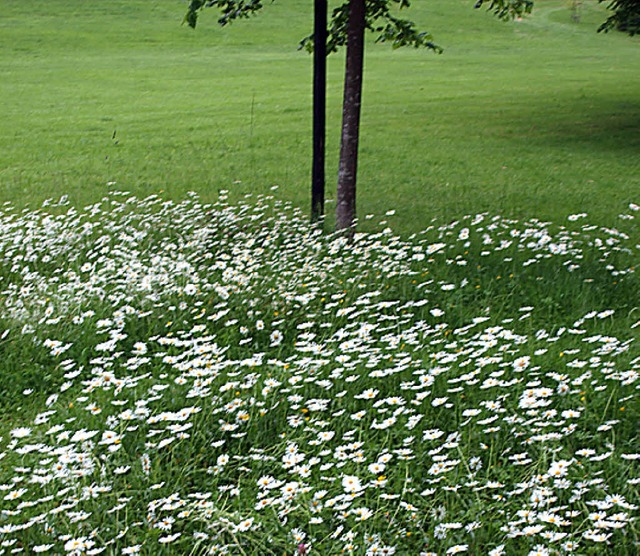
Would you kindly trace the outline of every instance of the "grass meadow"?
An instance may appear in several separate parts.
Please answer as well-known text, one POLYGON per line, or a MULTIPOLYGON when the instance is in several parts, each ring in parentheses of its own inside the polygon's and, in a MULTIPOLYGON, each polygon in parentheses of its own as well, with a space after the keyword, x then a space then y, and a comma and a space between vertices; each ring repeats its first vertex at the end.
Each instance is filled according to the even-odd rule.
MULTIPOLYGON (((0 554, 66 555, 446 556, 454 554, 501 556, 634 556, 639 553, 640 285, 638 278, 640 206, 638 39, 594 33, 605 12, 597 2, 582 2, 579 24, 571 20, 570 2, 538 1, 531 19, 505 24, 459 0, 416 2, 413 18, 433 33, 445 54, 393 50, 371 43, 367 48, 359 202, 360 228, 353 241, 308 226, 311 58, 294 48, 310 27, 309 6, 298 1, 267 5, 263 16, 220 30, 206 14, 195 33, 180 24, 185 4, 167 0, 90 3, 52 0, 42 5, 6 0, 0 5, 0 95, 3 113, 0 140, 0 554)), ((330 59, 329 176, 336 173, 342 58, 330 59)))
MULTIPOLYGON (((34 206, 60 192, 79 207, 99 200, 112 183, 143 198, 152 193, 179 200, 188 191, 197 191, 205 202, 214 201, 222 188, 238 199, 247 193, 266 193, 276 184, 285 198, 306 209, 310 202, 311 56, 295 49, 312 25, 309 7, 301 0, 270 4, 260 16, 220 30, 213 14, 205 15, 195 32, 180 24, 185 5, 175 0, 133 1, 116 0, 96 4, 54 0, 33 8, 15 0, 5 0, 0 20, 0 51, 2 114, 0 141, 0 199, 34 206)), ((465 0, 432 0, 415 3, 410 16, 445 48, 444 55, 372 44, 367 46, 358 204, 361 216, 397 209, 394 228, 412 232, 427 225, 432 216, 451 217, 488 210, 511 216, 557 220, 585 210, 603 226, 629 202, 640 187, 638 38, 594 32, 606 13, 595 1, 583 2, 581 23, 573 23, 567 1, 539 0, 532 18, 506 25, 465 0)), ((343 57, 340 53, 329 60, 327 197, 334 198, 339 136, 343 57)))

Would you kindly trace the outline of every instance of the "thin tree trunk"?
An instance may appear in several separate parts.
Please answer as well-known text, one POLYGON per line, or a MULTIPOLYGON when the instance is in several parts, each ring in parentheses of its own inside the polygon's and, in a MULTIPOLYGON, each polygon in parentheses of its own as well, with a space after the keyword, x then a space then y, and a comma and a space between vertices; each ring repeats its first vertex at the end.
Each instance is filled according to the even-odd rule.
POLYGON ((321 220, 324 213, 325 187, 325 161, 326 95, 326 60, 327 54, 326 50, 327 30, 327 0, 314 0, 314 24, 313 93, 313 153, 311 199, 311 220, 315 223, 321 220))
POLYGON ((365 14, 365 0, 350 0, 349 7, 349 13, 343 105, 342 130, 337 193, 336 220, 336 230, 348 230, 348 235, 352 237, 356 211, 356 187, 357 165, 362 88, 364 48, 365 14))

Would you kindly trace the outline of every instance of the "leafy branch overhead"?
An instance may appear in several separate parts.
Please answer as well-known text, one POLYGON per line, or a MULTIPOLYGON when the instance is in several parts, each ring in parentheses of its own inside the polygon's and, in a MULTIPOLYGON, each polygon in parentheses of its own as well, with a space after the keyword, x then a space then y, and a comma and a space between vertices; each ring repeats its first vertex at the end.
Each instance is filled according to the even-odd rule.
MULTIPOLYGON (((440 52, 441 48, 436 45, 431 34, 419 31, 411 21, 394 16, 391 11, 389 0, 370 0, 366 3, 365 26, 370 32, 378 33, 377 42, 390 42, 393 48, 398 48, 406 46, 423 47, 440 52)), ((337 51, 339 47, 346 45, 349 8, 349 1, 333 10, 327 40, 327 49, 328 53, 337 51)), ((313 50, 313 36, 309 36, 301 41, 300 46, 310 51, 313 50)), ((411 7, 409 0, 391 0, 391 3, 398 5, 399 9, 411 7)))
POLYGON ((498 18, 505 20, 511 19, 515 17, 521 17, 526 14, 531 13, 534 4, 533 0, 477 0, 477 1, 474 7, 479 8, 488 3, 488 10, 493 12, 498 18))
MULTIPOLYGON (((410 7, 410 0, 368 0, 366 4, 366 28, 379 34, 377 42, 390 42, 394 48, 405 46, 426 47, 434 50, 441 51, 433 42, 430 34, 418 31, 412 22, 395 17, 390 10, 390 4, 396 4, 400 9, 410 7)), ((200 10, 206 7, 214 7, 219 9, 221 15, 217 21, 222 27, 236 19, 247 18, 264 8, 264 0, 191 0, 184 20, 190 27, 195 28, 200 10)), ((607 31, 617 29, 632 35, 640 33, 640 0, 598 0, 599 3, 607 3, 607 8, 614 13, 599 27, 598 31, 607 31)), ((534 4, 533 0, 476 0, 475 9, 485 6, 499 18, 507 20, 516 17, 521 17, 531 12, 534 4)), ((348 8, 348 1, 333 11, 328 36, 328 52, 333 52, 346 43, 346 32, 348 8)), ((313 37, 309 36, 301 41, 301 47, 309 50, 313 50, 313 37)))
MULTIPOLYGON (((626 33, 632 36, 640 33, 640 0, 597 0, 602 4, 606 3, 608 9, 614 13, 598 28, 598 32, 616 30, 626 33)), ((479 8, 486 4, 489 10, 502 19, 508 20, 514 17, 520 17, 531 12, 534 3, 533 0, 477 0, 475 7, 479 8)))
POLYGON ((214 7, 219 9, 221 13, 218 22, 222 27, 236 19, 247 18, 263 8, 263 2, 260 0, 191 0, 189 4, 187 13, 184 20, 190 27, 195 28, 197 23, 198 14, 204 7, 214 7))
POLYGON ((632 36, 640 33, 640 0, 599 0, 599 3, 608 2, 607 8, 612 10, 613 14, 599 27, 598 31, 607 31, 616 29, 632 36))
MULTIPOLYGON (((365 25, 368 30, 378 34, 377 42, 389 42, 394 49, 406 46, 423 47, 440 52, 441 50, 434 42, 431 34, 418 30, 413 22, 395 16, 390 9, 395 4, 397 8, 401 9, 410 7, 410 0, 368 0, 366 4, 366 20, 365 25)), ((253 15, 264 7, 263 0, 191 0, 184 21, 192 28, 196 27, 199 12, 206 7, 218 8, 220 15, 218 22, 222 27, 237 19, 247 18, 253 15)), ((349 3, 348 1, 333 10, 327 34, 327 53, 336 52, 340 46, 346 46, 348 22, 349 3)), ((300 47, 310 51, 314 49, 313 34, 300 41, 300 47)))

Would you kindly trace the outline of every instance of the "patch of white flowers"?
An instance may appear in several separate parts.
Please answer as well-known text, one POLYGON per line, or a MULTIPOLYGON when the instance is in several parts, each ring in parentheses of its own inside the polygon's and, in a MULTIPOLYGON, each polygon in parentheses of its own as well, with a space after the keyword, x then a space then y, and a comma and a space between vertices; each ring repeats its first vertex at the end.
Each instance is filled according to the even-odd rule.
POLYGON ((637 430, 640 360, 632 329, 623 337, 608 334, 606 323, 618 317, 611 307, 595 306, 580 316, 539 324, 535 302, 505 315, 490 307, 477 314, 464 313, 464 305, 486 284, 483 273, 493 273, 491 285, 508 280, 493 269, 495 260, 523 278, 546 264, 554 274, 538 273, 532 281, 553 289, 556 280, 621 281, 633 278, 639 247, 614 228, 552 226, 535 220, 525 223, 482 214, 427 229, 404 241, 389 231, 356 235, 354 243, 310 229, 302 215, 272 198, 235 206, 201 204, 195 197, 176 205, 155 197, 142 200, 115 193, 97 205, 60 214, 4 211, 0 216, 1 294, 8 329, 1 336, 46 349, 59 380, 33 420, 7 430, 0 440, 0 554, 176 554, 585 554, 630 554, 637 548, 638 455, 637 430), (589 256, 598 263, 593 275, 582 265, 589 256))

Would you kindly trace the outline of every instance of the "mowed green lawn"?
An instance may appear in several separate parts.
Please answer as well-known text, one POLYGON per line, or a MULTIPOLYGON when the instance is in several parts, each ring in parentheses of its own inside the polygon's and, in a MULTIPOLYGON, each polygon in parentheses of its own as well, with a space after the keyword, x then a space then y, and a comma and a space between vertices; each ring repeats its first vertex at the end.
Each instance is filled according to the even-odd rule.
MULTIPOLYGON (((229 189, 233 196, 267 192, 276 184, 280 195, 305 208, 309 205, 311 105, 311 57, 295 48, 312 27, 310 3, 297 0, 268 4, 261 16, 220 29, 213 13, 205 14, 195 32, 180 23, 186 3, 176 0, 112 0, 102 3, 55 0, 40 3, 4 0, 0 8, 0 200, 34 207, 46 198, 66 195, 78 206, 98 200, 110 189, 124 189, 141 196, 160 192, 170 198, 182 198, 187 191, 197 191, 205 201, 217 198, 219 190, 229 189)), ((596 34, 607 13, 595 0, 583 2, 581 23, 573 23, 568 1, 538 0, 531 18, 505 24, 467 0, 416 1, 408 14, 446 50, 442 56, 419 50, 397 50, 372 42, 367 45, 358 207, 359 215, 397 210, 390 223, 400 231, 420 229, 434 216, 449 218, 483 211, 561 221, 570 213, 588 212, 595 223, 607 224, 640 196, 640 40, 616 33, 596 34)), ((332 213, 338 150, 344 52, 330 58, 327 190, 327 213, 332 213)))

